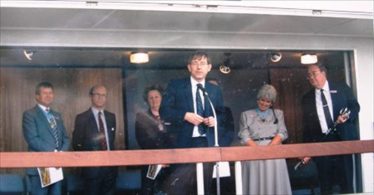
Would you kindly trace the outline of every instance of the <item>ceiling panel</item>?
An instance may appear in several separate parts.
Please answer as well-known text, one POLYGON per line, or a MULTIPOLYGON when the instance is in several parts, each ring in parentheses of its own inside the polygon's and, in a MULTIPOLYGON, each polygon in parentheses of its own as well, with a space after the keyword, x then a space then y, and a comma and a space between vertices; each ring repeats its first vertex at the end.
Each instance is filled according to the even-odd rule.
POLYGON ((36 28, 61 29, 68 28, 66 29, 77 28, 90 28, 109 13, 109 10, 93 10, 61 9, 52 9, 30 8, 1 8, 1 20, 0 18, 2 28, 16 28, 23 29, 36 28))
POLYGON ((254 14, 233 14, 211 13, 174 12, 152 11, 114 10, 67 9, 12 8, 1 8, 1 17, 0 22, 2 29, 14 28, 27 30, 44 28, 50 30, 93 30, 118 31, 127 31, 131 30, 144 31, 183 31, 222 32, 245 33, 269 33, 292 34, 308 34, 337 35, 367 37, 373 37, 373 20, 363 19, 331 18, 292 16, 260 15, 254 14))
MULTIPOLYGON (((152 32, 147 35, 154 35, 153 31, 157 31, 158 35, 162 34, 160 40, 166 42, 170 39, 186 39, 178 34, 180 32, 195 32, 211 34, 216 33, 224 33, 230 37, 240 34, 253 34, 319 35, 373 38, 373 20, 367 19, 338 18, 274 15, 219 13, 197 12, 183 12, 132 10, 86 9, 29 8, 0 7, 0 31, 13 30, 8 32, 33 32, 36 39, 33 43, 37 44, 39 37, 35 36, 43 33, 50 36, 51 42, 57 40, 58 43, 67 39, 76 40, 79 34, 86 38, 80 42, 89 45, 92 40, 103 40, 103 44, 119 41, 106 35, 114 34, 124 31, 134 32, 138 34, 142 32, 152 32), (64 36, 56 37, 57 32, 63 32, 64 36), (94 35, 89 33, 94 31, 98 33, 94 35), (175 36, 169 36, 171 31, 175 36)), ((0 48, 1 65, 42 65, 73 66, 77 65, 84 66, 119 66, 128 63, 128 54, 132 51, 129 49, 75 49, 65 48, 55 49, 35 47, 36 51, 33 61, 27 61, 23 55, 23 48, 17 47, 0 48)), ((177 51, 166 51, 154 49, 150 51, 152 61, 144 67, 179 65, 184 66, 186 57, 189 51, 185 50, 181 53, 177 51)), ((233 55, 240 64, 255 64, 254 59, 262 60, 266 54, 264 50, 259 53, 249 50, 245 52, 234 52, 233 55)), ((210 53, 215 63, 219 63, 223 61, 225 50, 210 53)), ((298 63, 299 57, 292 57, 290 63, 298 63)), ((126 43, 133 40, 125 36, 121 36, 126 43)), ((194 38, 190 42, 207 41, 194 38)), ((294 52, 289 56, 301 55, 300 52, 294 52)), ((141 44, 143 39, 135 39, 141 44)), ((0 36, 0 47, 3 41, 0 36)), ((19 38, 15 36, 10 38, 19 38)))

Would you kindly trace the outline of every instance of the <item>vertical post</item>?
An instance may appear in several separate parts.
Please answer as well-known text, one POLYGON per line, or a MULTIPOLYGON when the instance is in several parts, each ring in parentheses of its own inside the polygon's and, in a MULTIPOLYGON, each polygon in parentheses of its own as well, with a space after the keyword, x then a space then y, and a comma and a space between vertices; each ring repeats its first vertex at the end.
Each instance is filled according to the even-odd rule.
POLYGON ((352 157, 353 165, 353 176, 352 180, 353 184, 353 193, 357 193, 357 181, 356 177, 357 179, 356 172, 356 161, 355 154, 352 154, 351 157, 352 157))
POLYGON ((242 181, 242 168, 241 163, 240 161, 236 161, 235 164, 235 182, 236 190, 236 194, 239 195, 243 194, 242 181))
POLYGON ((219 162, 216 162, 216 167, 215 165, 216 173, 216 183, 217 195, 218 195, 222 194, 220 192, 220 182, 219 167, 219 162))
MULTIPOLYGON (((214 130, 214 145, 215 147, 219 147, 218 138, 218 124, 216 112, 213 104, 206 91, 204 94, 205 98, 207 98, 209 102, 213 112, 213 116, 215 121, 214 130)), ((219 162, 216 162, 216 183, 217 195, 220 195, 220 184, 219 167, 219 162)))
POLYGON ((203 163, 197 163, 196 166, 196 171, 197 175, 196 173, 197 181, 197 194, 202 195, 204 195, 204 178, 203 173, 204 175, 203 170, 203 163))

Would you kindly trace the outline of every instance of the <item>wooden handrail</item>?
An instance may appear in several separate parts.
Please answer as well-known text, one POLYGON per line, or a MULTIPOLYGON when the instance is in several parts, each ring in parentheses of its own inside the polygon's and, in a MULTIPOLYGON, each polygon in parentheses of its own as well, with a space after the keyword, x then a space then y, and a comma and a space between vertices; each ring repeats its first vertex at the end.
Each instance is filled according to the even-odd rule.
POLYGON ((374 152, 374 140, 366 140, 364 141, 348 141, 320 143, 298 144, 292 144, 263 147, 220 147, 204 148, 182 149, 146 150, 98 151, 100 152, 0 152, 0 168, 15 168, 38 167, 52 167, 50 166, 63 167, 104 166, 125 166, 155 164, 169 164, 188 163, 205 162, 250 160, 263 159, 292 158, 303 156, 319 156, 345 154, 358 153, 369 153, 374 152))

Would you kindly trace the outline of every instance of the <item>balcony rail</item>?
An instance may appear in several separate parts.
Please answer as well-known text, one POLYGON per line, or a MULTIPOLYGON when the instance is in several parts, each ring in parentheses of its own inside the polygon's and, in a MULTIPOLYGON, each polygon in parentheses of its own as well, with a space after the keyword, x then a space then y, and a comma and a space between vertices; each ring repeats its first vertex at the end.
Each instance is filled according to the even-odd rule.
POLYGON ((154 164, 169 164, 190 163, 207 162, 230 161, 254 160, 267 159, 294 158, 306 156, 321 156, 345 154, 360 153, 370 153, 374 152, 374 140, 367 140, 363 141, 347 141, 319 143, 295 144, 291 144, 263 147, 217 147, 205 148, 183 149, 144 150, 99 151, 95 152, 4 152, 0 152, 0 168, 16 168, 39 167, 49 167, 53 166, 62 167, 79 167, 102 166, 128 166, 154 164))

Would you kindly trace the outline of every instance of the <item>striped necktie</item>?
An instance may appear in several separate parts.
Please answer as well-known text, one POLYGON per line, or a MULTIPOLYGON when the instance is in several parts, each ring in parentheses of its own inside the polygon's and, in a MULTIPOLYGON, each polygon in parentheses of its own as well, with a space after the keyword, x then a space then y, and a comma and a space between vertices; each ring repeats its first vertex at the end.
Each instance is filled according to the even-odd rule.
POLYGON ((107 150, 107 145, 106 141, 105 132, 104 124, 102 118, 102 113, 101 111, 99 112, 98 113, 99 128, 100 140, 99 138, 101 149, 103 150, 107 150))
POLYGON ((59 148, 59 133, 57 127, 57 123, 55 118, 53 114, 50 110, 49 108, 46 109, 47 117, 48 121, 52 130, 52 133, 55 139, 56 147, 57 148, 59 148))
MULTIPOLYGON (((199 84, 197 84, 196 95, 196 113, 201 116, 204 117, 205 117, 204 109, 201 96, 200 97, 199 89, 203 87, 202 86, 199 82, 199 84)), ((204 135, 206 132, 206 126, 204 124, 200 124, 198 127, 198 132, 199 130, 200 135, 204 135)))
POLYGON ((331 117, 331 116, 328 104, 325 96, 323 92, 325 91, 322 89, 320 90, 321 94, 321 97, 323 109, 325 117, 326 123, 328 127, 328 129, 331 129, 332 128, 334 123, 331 117))

